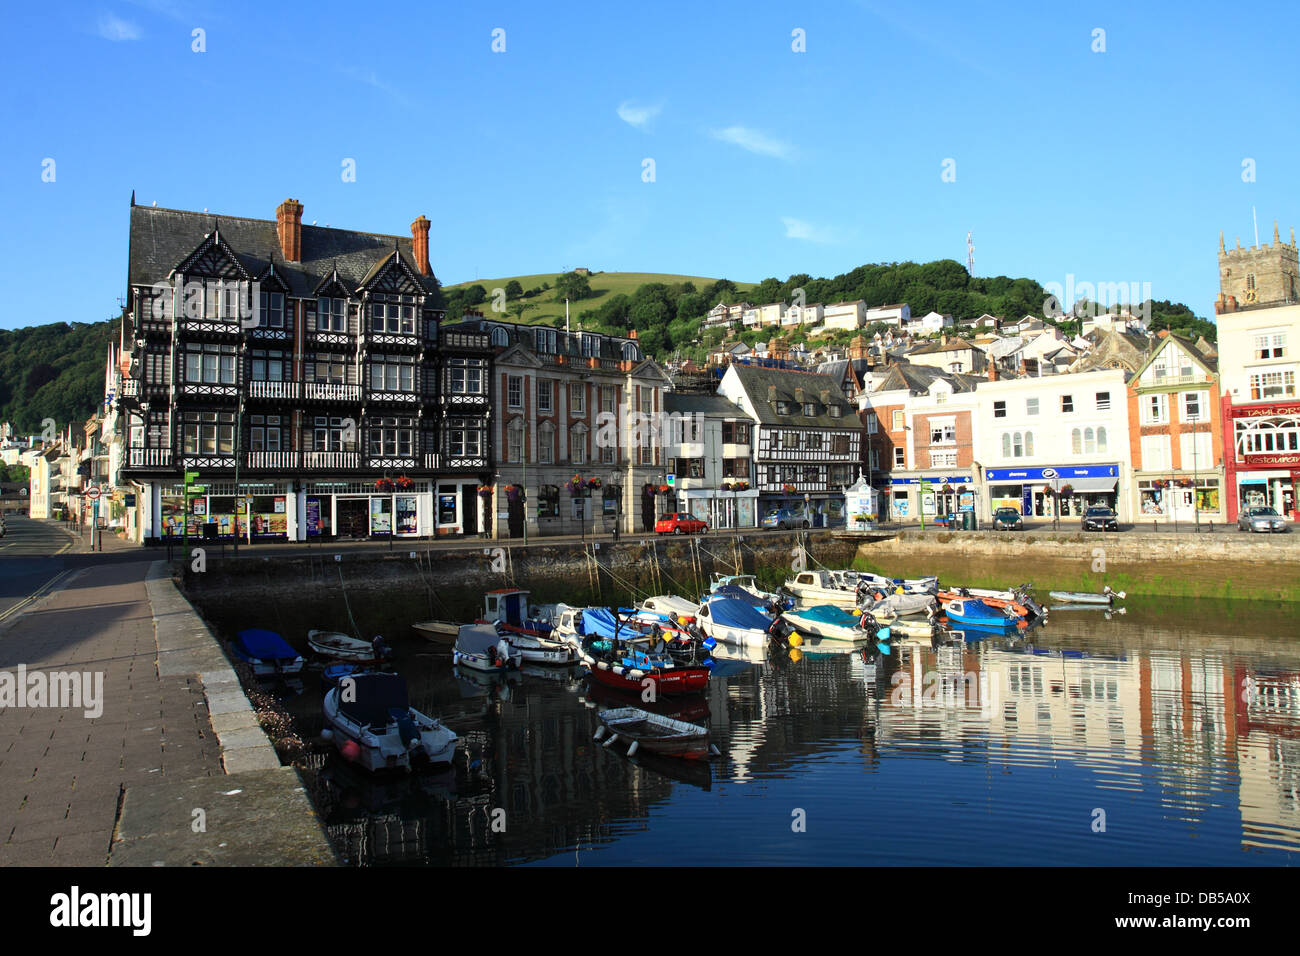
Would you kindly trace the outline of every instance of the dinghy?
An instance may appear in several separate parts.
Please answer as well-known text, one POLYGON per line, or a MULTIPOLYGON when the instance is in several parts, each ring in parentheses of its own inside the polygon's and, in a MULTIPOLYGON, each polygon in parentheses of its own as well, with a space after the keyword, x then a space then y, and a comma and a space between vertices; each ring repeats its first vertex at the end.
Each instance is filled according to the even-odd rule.
POLYGON ((438 721, 410 707, 405 680, 396 674, 367 673, 353 676, 352 694, 343 695, 338 687, 331 689, 324 697, 323 712, 327 728, 322 734, 333 741, 344 758, 369 770, 402 769, 410 770, 413 757, 421 757, 433 764, 450 763, 455 755, 459 737, 438 721))
POLYGON ((523 654, 513 647, 507 639, 499 634, 495 626, 485 624, 461 625, 453 650, 453 662, 461 667, 479 671, 496 673, 519 669, 523 660, 523 654))
POLYGON ((459 632, 460 625, 454 622, 431 620, 415 623, 411 626, 416 633, 434 643, 447 644, 453 644, 459 632))
POLYGON ((576 663, 579 659, 577 649, 566 641, 549 637, 536 636, 499 627, 497 633, 521 654, 524 663, 560 667, 576 663))
POLYGON ((1054 600, 1067 604, 1110 605, 1117 598, 1123 600, 1126 596, 1125 592, 1115 592, 1107 585, 1100 594, 1084 592, 1050 591, 1050 597, 1054 600))
POLYGON ((648 612, 672 622, 681 622, 683 618, 688 621, 694 619, 699 605, 684 598, 673 595, 658 595, 646 599, 638 605, 638 609, 643 612, 648 612))
POLYGON ((639 750, 686 759, 701 759, 719 753, 708 741, 708 731, 706 727, 667 717, 634 707, 601 711, 597 715, 602 724, 593 738, 598 741, 604 740, 603 746, 608 747, 620 742, 628 742, 627 756, 634 756, 639 750))
POLYGON ((707 666, 680 666, 664 649, 649 646, 651 638, 638 638, 631 640, 615 640, 592 635, 584 639, 581 659, 594 680, 613 688, 641 692, 652 686, 657 696, 699 692, 706 689, 711 671, 707 666))
POLYGON ((314 652, 332 660, 359 663, 375 663, 386 659, 392 654, 380 635, 372 641, 367 641, 339 632, 320 630, 308 630, 308 645, 314 652))
POLYGON ((262 629, 247 629, 239 632, 232 646, 232 652, 237 659, 250 665, 257 677, 270 677, 300 673, 304 665, 304 659, 277 633, 262 629))
POLYGON ((766 604, 775 603, 779 604, 783 603, 782 597, 775 593, 764 590, 757 583, 756 576, 748 574, 728 575, 714 573, 710 585, 710 593, 719 593, 725 588, 735 588, 748 593, 761 600, 766 604))
POLYGON ((871 591, 872 603, 864 605, 873 615, 879 617, 890 614, 900 617, 928 614, 938 605, 935 596, 927 594, 884 594, 878 591, 871 591))

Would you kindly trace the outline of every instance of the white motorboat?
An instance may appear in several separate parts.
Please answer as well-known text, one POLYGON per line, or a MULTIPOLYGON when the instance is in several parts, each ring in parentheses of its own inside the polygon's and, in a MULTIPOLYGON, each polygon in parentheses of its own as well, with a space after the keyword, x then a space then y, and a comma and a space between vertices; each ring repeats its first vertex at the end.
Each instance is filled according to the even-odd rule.
POLYGON ((453 644, 459 631, 460 624, 453 622, 434 620, 413 623, 412 627, 419 635, 435 643, 453 644))
POLYGON ((930 614, 937 606, 937 600, 934 595, 922 594, 882 594, 874 590, 871 595, 881 595, 865 607, 875 616, 880 617, 888 614, 899 617, 930 614))
POLYGON ((481 671, 498 673, 518 669, 523 661, 523 654, 512 645, 508 639, 498 634, 495 626, 486 624, 461 625, 453 650, 453 662, 459 666, 481 671))
POLYGON ((659 595, 647 598, 637 605, 638 610, 650 614, 662 617, 674 623, 680 622, 683 617, 688 621, 695 619, 699 607, 699 603, 674 595, 659 595))
POLYGON ((857 595, 855 590, 841 587, 833 573, 826 571, 804 571, 797 574, 786 582, 785 589, 797 597, 801 605, 808 607, 830 604, 838 607, 855 608, 857 603, 857 595))
POLYGON ((749 574, 727 575, 714 573, 710 583, 710 592, 715 593, 720 589, 728 586, 737 587, 753 595, 766 603, 782 603, 782 598, 777 594, 763 589, 758 585, 755 575, 749 574))
POLYGON ((344 695, 340 687, 332 688, 324 697, 323 712, 327 727, 323 735, 331 739, 345 758, 372 771, 388 769, 410 769, 412 756, 420 756, 435 764, 450 763, 455 755, 459 737, 437 720, 410 707, 405 680, 398 675, 386 673, 363 673, 351 678, 348 694, 344 695))
POLYGON ((886 593, 897 593, 900 588, 904 594, 919 594, 934 593, 938 587, 938 576, 930 576, 913 579, 894 579, 870 572, 844 572, 848 574, 857 574, 858 582, 886 593))
POLYGON ((509 642, 510 646, 519 652, 522 656, 523 663, 553 666, 564 666, 576 663, 580 660, 578 650, 568 642, 561 639, 504 631, 499 635, 509 642))
POLYGON ((845 642, 885 641, 889 639, 889 627, 873 626, 871 616, 848 611, 833 605, 822 605, 810 608, 784 612, 781 618, 797 632, 810 634, 821 639, 845 642))
POLYGON ((707 600, 700 606, 697 621, 701 631, 719 641, 738 646, 765 647, 770 640, 775 619, 766 616, 751 604, 735 599, 720 597, 707 600))

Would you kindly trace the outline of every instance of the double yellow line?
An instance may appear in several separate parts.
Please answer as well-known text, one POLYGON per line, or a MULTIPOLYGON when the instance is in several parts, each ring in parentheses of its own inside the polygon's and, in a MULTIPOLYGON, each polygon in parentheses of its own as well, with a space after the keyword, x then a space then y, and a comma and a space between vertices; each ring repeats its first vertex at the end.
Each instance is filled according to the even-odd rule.
POLYGON ((74 574, 76 569, 65 569, 47 581, 30 594, 9 608, 0 613, 0 623, 18 615, 28 609, 37 601, 50 593, 74 574))

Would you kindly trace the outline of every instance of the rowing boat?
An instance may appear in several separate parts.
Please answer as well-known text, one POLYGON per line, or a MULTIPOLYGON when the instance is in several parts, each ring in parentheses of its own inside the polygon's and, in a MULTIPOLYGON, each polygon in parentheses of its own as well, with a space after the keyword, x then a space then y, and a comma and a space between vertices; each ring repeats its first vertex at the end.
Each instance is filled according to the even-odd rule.
POLYGON ((621 741, 629 742, 628 755, 633 756, 640 749, 655 753, 689 759, 705 758, 717 752, 708 742, 708 731, 706 727, 667 717, 634 707, 627 707, 601 711, 597 715, 602 724, 594 736, 598 742, 608 736, 603 745, 607 747, 621 741))

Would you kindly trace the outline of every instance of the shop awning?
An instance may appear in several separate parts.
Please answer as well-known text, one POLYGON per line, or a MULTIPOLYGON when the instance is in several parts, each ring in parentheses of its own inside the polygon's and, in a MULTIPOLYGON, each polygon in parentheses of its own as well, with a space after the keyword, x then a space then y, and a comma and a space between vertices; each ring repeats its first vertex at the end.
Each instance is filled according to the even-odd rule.
POLYGON ((1071 486, 1073 493, 1104 493, 1115 492, 1117 480, 1111 477, 1095 477, 1093 478, 1080 478, 1060 480, 1057 484, 1058 488, 1067 484, 1071 486))

